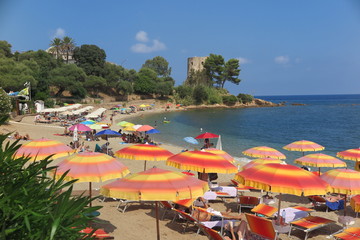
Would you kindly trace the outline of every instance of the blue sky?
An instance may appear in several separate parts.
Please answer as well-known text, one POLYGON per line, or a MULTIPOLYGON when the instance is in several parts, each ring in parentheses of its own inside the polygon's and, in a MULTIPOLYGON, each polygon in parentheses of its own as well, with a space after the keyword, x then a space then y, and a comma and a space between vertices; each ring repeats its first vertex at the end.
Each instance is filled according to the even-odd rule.
POLYGON ((187 68, 187 57, 207 56, 211 53, 222 55, 225 59, 237 58, 241 61, 240 85, 228 84, 224 85, 232 94, 247 93, 254 95, 296 95, 319 94, 359 94, 360 85, 360 1, 352 0, 305 0, 301 1, 283 0, 234 0, 220 1, 206 0, 158 1, 74 0, 0 0, 0 40, 5 40, 12 44, 12 51, 21 51, 47 49, 52 38, 67 36, 73 38, 78 46, 85 44, 95 44, 106 51, 107 61, 138 70, 146 60, 158 56, 164 57, 172 68, 172 76, 178 85, 185 81, 187 68))

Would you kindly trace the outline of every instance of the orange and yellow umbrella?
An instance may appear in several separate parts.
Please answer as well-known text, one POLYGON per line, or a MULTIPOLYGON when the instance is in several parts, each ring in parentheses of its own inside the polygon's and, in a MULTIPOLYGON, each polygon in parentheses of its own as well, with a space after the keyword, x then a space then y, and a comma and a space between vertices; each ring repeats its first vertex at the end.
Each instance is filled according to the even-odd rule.
POLYGON ((204 173, 223 173, 227 174, 231 173, 235 173, 238 171, 236 166, 235 166, 230 162, 226 159, 218 155, 209 152, 203 151, 185 151, 187 152, 182 152, 178 154, 174 155, 167 160, 166 165, 175 167, 176 168, 184 170, 190 170, 199 172, 204 173))
POLYGON ((294 163, 300 164, 306 166, 318 167, 319 173, 320 176, 320 167, 346 167, 346 163, 332 156, 320 153, 316 153, 318 154, 310 154, 302 157, 295 160, 294 163))
POLYGON ((242 152, 244 155, 257 158, 264 158, 281 159, 286 159, 286 156, 282 153, 273 148, 272 148, 265 146, 261 146, 257 147, 254 147, 246 150, 242 152))
POLYGON ((282 148, 289 151, 298 151, 302 152, 311 151, 320 151, 325 149, 326 148, 314 142, 305 140, 299 140, 301 141, 296 141, 287 145, 282 148))
POLYGON ((337 157, 344 158, 342 159, 356 161, 360 161, 360 148, 356 148, 358 149, 350 149, 340 152, 337 153, 337 157))
POLYGON ((41 160, 53 154, 52 159, 55 159, 67 156, 73 153, 74 149, 71 148, 61 142, 44 138, 40 138, 42 139, 33 140, 27 143, 22 145, 17 151, 15 154, 15 157, 29 156, 32 160, 41 160))
POLYGON ((156 215, 157 239, 160 239, 159 228, 158 205, 158 201, 178 201, 178 200, 194 198, 201 196, 207 191, 209 190, 208 183, 183 174, 179 172, 174 172, 157 168, 151 168, 151 169, 138 173, 130 175, 126 177, 102 186, 100 191, 102 195, 109 197, 121 198, 129 200, 142 201, 156 201, 156 215))
POLYGON ((170 156, 174 155, 171 152, 155 145, 145 144, 138 144, 128 147, 126 147, 115 152, 115 156, 122 158, 133 160, 145 160, 144 171, 146 168, 146 161, 162 161, 167 160, 170 156))
POLYGON ((235 160, 234 159, 231 155, 226 152, 225 151, 214 148, 207 148, 205 149, 204 150, 204 151, 212 153, 220 156, 233 163, 234 163, 235 160))
POLYGON ((242 165, 242 170, 243 170, 259 165, 263 164, 276 163, 285 163, 282 160, 278 159, 262 158, 258 158, 260 159, 256 159, 251 161, 243 166, 242 165))

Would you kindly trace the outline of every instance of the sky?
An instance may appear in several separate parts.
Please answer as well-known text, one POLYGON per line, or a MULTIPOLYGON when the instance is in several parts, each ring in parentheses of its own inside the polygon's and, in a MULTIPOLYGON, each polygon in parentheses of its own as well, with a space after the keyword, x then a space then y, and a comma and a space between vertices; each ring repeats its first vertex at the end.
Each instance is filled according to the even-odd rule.
POLYGON ((185 0, 177 1, 159 0, 149 1, 141 0, 129 1, 107 0, 103 1, 95 0, 0 0, 0 40, 7 40, 12 46, 12 51, 46 50, 53 38, 68 36, 74 39, 76 45, 93 44, 105 50, 107 56, 106 60, 130 69, 139 70, 146 60, 162 55, 168 62, 177 86, 185 82, 187 71, 187 57, 208 56, 212 53, 222 55, 226 61, 233 58, 239 59, 241 72, 239 77, 241 81, 239 85, 226 83, 225 87, 233 94, 245 93, 257 96, 266 95, 354 94, 360 94, 360 1, 354 0, 245 0, 228 0, 224 1, 206 0, 185 0))

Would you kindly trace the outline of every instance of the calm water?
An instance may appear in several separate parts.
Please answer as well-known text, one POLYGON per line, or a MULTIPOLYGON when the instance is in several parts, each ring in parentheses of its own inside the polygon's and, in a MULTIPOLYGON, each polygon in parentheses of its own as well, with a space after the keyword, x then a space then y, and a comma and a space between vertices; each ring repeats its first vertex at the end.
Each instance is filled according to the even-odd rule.
MULTIPOLYGON (((318 95, 296 96, 256 96, 259 98, 275 102, 286 102, 285 107, 257 108, 235 109, 222 109, 190 110, 178 112, 166 112, 128 120, 138 124, 145 124, 154 125, 157 121, 157 128, 162 133, 151 135, 155 140, 181 146, 185 148, 190 148, 194 146, 182 141, 184 137, 190 136, 194 137, 205 131, 221 135, 223 149, 235 157, 240 158, 246 157, 241 152, 249 148, 259 146, 266 146, 274 148, 286 154, 288 163, 301 156, 302 152, 293 152, 287 151, 281 148, 292 142, 300 140, 309 140, 325 146, 324 154, 335 156, 337 152, 352 148, 360 147, 360 94, 358 95, 318 95), (164 117, 172 122, 168 124, 162 123, 164 117), (306 106, 294 106, 290 103, 302 103, 306 106)), ((347 161, 349 168, 353 166, 353 161, 347 161)), ((197 147, 201 147, 200 143, 197 147)))

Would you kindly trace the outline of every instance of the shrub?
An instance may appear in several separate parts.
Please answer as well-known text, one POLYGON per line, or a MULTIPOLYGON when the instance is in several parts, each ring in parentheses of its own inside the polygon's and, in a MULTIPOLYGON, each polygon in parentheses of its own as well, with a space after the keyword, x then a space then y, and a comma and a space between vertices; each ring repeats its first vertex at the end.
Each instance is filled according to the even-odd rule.
POLYGON ((221 104, 222 102, 222 98, 220 94, 220 90, 219 92, 216 88, 210 87, 208 87, 207 90, 209 96, 208 103, 213 105, 214 104, 221 104))
POLYGON ((181 85, 177 87, 176 86, 175 90, 179 97, 182 98, 186 98, 187 96, 191 96, 193 91, 193 88, 189 86, 181 85))
POLYGON ((238 94, 237 98, 238 98, 240 102, 244 103, 244 104, 252 102, 254 99, 255 98, 251 95, 247 94, 238 94))
POLYGON ((7 94, 1 87, 0 89, 0 117, 5 117, 7 121, 8 118, 9 120, 11 109, 12 111, 12 106, 11 99, 7 94))
POLYGON ((223 96, 222 99, 224 104, 231 106, 235 105, 238 100, 236 96, 232 95, 225 95, 227 96, 223 96))
POLYGON ((40 100, 44 101, 49 98, 49 95, 47 93, 43 92, 37 92, 34 97, 34 100, 40 100))
POLYGON ((44 100, 44 106, 46 106, 48 108, 53 108, 55 104, 55 103, 53 99, 48 99, 50 98, 44 100))
POLYGON ((193 98, 196 104, 201 104, 208 101, 209 97, 209 95, 207 91, 204 86, 198 85, 194 88, 193 93, 193 98))

